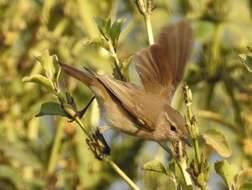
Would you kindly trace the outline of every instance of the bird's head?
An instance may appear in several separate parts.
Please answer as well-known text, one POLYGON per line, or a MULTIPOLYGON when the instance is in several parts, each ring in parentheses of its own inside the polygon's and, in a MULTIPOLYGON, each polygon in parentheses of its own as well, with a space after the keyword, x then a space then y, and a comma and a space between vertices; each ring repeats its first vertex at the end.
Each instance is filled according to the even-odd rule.
POLYGON ((186 127, 185 118, 177 111, 170 106, 169 105, 165 105, 162 113, 161 113, 157 123, 161 130, 162 127, 163 134, 165 138, 168 138, 166 140, 174 141, 181 140, 185 142, 188 142, 188 131, 186 127))

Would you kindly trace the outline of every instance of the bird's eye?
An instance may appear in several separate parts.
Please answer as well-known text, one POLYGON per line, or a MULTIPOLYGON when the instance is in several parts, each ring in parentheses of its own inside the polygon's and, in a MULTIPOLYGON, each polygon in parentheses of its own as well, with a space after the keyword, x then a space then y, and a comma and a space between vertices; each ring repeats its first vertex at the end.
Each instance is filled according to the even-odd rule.
POLYGON ((175 126, 174 125, 170 125, 170 130, 174 132, 177 132, 177 130, 175 126))

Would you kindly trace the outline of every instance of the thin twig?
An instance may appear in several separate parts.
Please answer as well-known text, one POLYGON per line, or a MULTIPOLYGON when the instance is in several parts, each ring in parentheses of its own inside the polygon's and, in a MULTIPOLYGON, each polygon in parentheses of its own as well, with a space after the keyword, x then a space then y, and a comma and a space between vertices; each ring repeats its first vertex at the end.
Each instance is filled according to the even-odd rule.
POLYGON ((124 81, 125 81, 125 79, 122 73, 121 74, 121 69, 122 65, 121 62, 120 62, 116 52, 115 47, 114 47, 112 42, 110 41, 108 41, 109 48, 111 55, 114 60, 114 68, 115 68, 119 78, 117 79, 124 81))
POLYGON ((106 162, 110 164, 110 165, 114 170, 114 172, 115 170, 117 174, 121 176, 121 178, 123 178, 133 190, 140 190, 140 188, 136 186, 136 184, 122 171, 115 162, 112 161, 109 157, 105 157, 104 159, 106 162))
POLYGON ((149 44, 150 45, 154 44, 154 40, 152 28, 151 24, 150 15, 148 14, 145 16, 144 17, 145 23, 148 36, 149 44))
POLYGON ((152 0, 147 0, 147 2, 144 2, 144 0, 137 0, 136 3, 138 10, 143 16, 145 24, 148 37, 149 45, 150 45, 154 44, 154 40, 153 33, 152 29, 150 16, 151 16, 153 6, 152 4, 152 0))
POLYGON ((186 160, 184 157, 178 160, 176 160, 176 163, 178 166, 182 175, 184 181, 187 187, 188 186, 192 186, 192 183, 191 178, 188 172, 187 171, 187 167, 186 160))

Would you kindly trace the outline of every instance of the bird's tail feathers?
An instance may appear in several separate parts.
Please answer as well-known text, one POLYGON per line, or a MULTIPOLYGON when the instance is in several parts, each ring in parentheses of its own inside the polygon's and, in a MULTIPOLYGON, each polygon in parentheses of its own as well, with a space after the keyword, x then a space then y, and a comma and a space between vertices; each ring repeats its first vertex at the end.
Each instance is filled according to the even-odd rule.
POLYGON ((59 64, 61 68, 65 73, 78 80, 82 82, 88 86, 91 86, 96 80, 96 75, 93 71, 89 69, 84 67, 84 70, 82 71, 71 66, 63 63, 59 63, 59 64))

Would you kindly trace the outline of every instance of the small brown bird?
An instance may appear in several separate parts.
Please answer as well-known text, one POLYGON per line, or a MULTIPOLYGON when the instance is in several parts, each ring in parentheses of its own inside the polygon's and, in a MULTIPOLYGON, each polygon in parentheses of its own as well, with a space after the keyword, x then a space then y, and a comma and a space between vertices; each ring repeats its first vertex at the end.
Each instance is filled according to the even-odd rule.
POLYGON ((190 50, 192 45, 192 30, 190 26, 190 22, 185 19, 176 24, 169 25, 163 28, 159 37, 158 42, 147 48, 143 49, 135 55, 136 64, 136 68, 141 80, 143 87, 138 87, 130 83, 117 80, 104 75, 99 75, 91 71, 86 69, 82 71, 76 69, 71 66, 61 63, 62 70, 71 76, 81 81, 91 89, 95 95, 98 103, 101 116, 109 126, 131 135, 145 139, 157 141, 159 142, 168 140, 170 141, 187 140, 188 136, 184 118, 178 111, 171 107, 171 101, 177 87, 183 76, 185 66, 190 54, 190 50))

